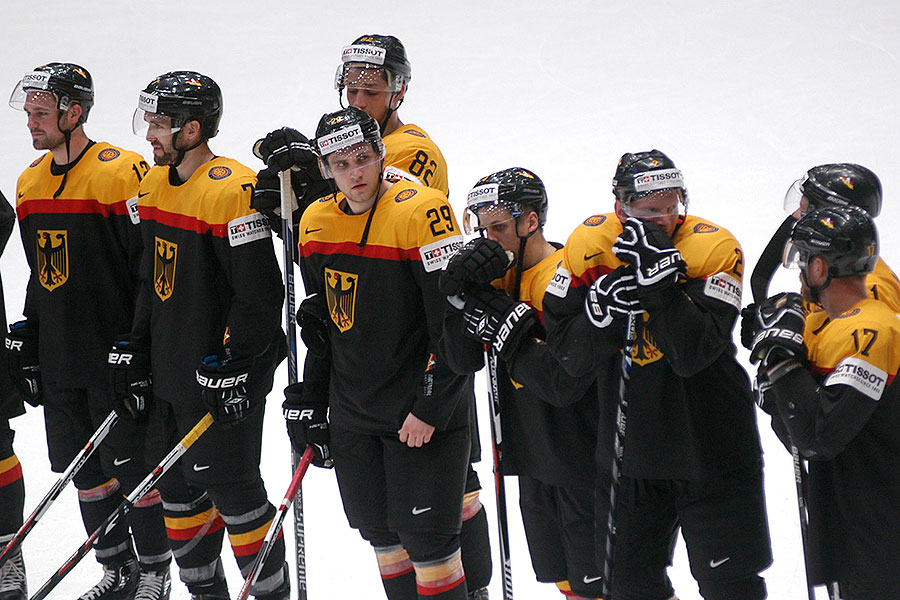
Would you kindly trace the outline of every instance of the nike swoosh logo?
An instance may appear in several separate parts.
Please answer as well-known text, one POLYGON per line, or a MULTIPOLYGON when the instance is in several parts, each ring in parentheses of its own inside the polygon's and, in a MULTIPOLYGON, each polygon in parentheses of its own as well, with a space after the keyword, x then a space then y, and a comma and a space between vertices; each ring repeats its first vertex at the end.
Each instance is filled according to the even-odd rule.
POLYGON ((127 463, 131 461, 131 458, 121 459, 116 458, 113 462, 114 466, 120 466, 127 463))
POLYGON ((411 511, 413 515, 419 515, 429 511, 432 510, 432 507, 427 507, 423 508, 413 507, 411 511))
POLYGON ((584 261, 588 261, 604 253, 601 251, 590 255, 585 254, 584 257, 584 261))
POLYGON ((710 560, 709 564, 710 568, 716 568, 721 565, 730 560, 730 556, 720 560, 710 560))
POLYGON ((23 198, 25 194, 23 193, 19 193, 18 196, 19 199, 23 198))
POLYGON ((138 198, 141 198, 146 196, 150 194, 149 192, 144 192, 146 193, 138 193, 138 198))
POLYGON ((317 232, 322 230, 322 228, 318 228, 310 229, 308 226, 305 230, 305 234, 308 235, 312 233, 317 232))
POLYGON ((584 576, 582 581, 586 584, 589 584, 598 581, 602 579, 602 576, 590 577, 584 576))
POLYGON ((193 466, 193 471, 198 472, 206 470, 210 468, 210 465, 199 465, 195 463, 193 466))

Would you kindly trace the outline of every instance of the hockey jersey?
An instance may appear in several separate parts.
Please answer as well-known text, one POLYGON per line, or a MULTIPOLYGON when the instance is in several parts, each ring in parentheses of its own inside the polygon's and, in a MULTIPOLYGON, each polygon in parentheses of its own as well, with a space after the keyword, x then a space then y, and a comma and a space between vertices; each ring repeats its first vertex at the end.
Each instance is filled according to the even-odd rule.
POLYGON ((64 169, 55 163, 49 151, 36 159, 19 177, 17 188, 17 211, 22 242, 31 272, 27 287, 24 312, 29 321, 39 325, 39 349, 42 378, 47 382, 66 387, 104 387, 108 385, 107 354, 117 336, 128 332, 133 318, 141 250, 137 208, 138 186, 150 168, 140 155, 105 143, 92 142, 73 163, 65 176, 65 185, 57 198, 53 197, 63 182, 64 169))
MULTIPOLYGON (((437 350, 446 300, 437 287, 440 270, 447 258, 461 246, 462 240, 454 213, 442 192, 404 181, 394 184, 367 213, 353 215, 341 209, 342 194, 325 198, 307 208, 300 222, 299 249, 301 271, 307 293, 324 294, 329 311, 330 363, 330 419, 346 428, 365 433, 395 436, 409 412, 439 430, 466 425, 469 416, 465 384, 468 378, 451 373, 437 350)), ((317 359, 308 354, 305 372, 317 371, 312 365, 317 359)))
MULTIPOLYGON (((687 216, 679 223, 672 240, 687 264, 687 278, 665 307, 637 316, 637 339, 633 347, 631 376, 627 387, 628 409, 628 440, 624 454, 624 473, 632 478, 698 480, 759 464, 761 452, 747 376, 736 360, 731 331, 740 307, 744 257, 739 244, 728 231, 699 217, 687 216)), ((601 330, 591 324, 585 313, 585 297, 591 282, 623 264, 611 250, 623 227, 614 213, 591 216, 573 232, 566 244, 562 262, 544 296, 544 312, 549 342, 561 365, 573 376, 596 373, 602 414, 615 414, 610 407, 618 402, 625 320, 601 330)), ((602 418, 598 434, 598 460, 611 462, 614 419, 602 418)))
POLYGON ((396 174, 395 168, 401 170, 400 177, 409 179, 406 174, 413 176, 415 183, 441 190, 445 196, 449 196, 447 165, 442 153, 426 132, 416 125, 406 124, 383 138, 386 153, 385 160, 385 176, 390 179, 396 174))
POLYGON ((268 224, 249 204, 255 182, 254 172, 231 158, 216 157, 201 166, 183 183, 171 176, 170 167, 154 166, 143 180, 138 197, 144 248, 141 275, 142 282, 132 335, 137 342, 149 342, 155 394, 173 403, 197 401, 199 397, 186 392, 196 389, 195 370, 206 355, 222 355, 226 344, 234 359, 254 358, 254 370, 268 372, 283 358, 286 345, 280 325, 284 291, 268 224))

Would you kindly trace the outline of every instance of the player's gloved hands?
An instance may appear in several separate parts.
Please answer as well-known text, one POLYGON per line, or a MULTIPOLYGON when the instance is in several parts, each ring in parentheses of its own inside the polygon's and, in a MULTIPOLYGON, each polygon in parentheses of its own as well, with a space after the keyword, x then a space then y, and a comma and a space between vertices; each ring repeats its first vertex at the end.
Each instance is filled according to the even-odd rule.
POLYGON ((742 309, 740 314, 741 318, 740 333, 741 344, 749 350, 752 348, 754 333, 757 327, 757 322, 758 304, 752 303, 742 309))
POLYGON ((672 289, 686 273, 686 264, 681 254, 674 246, 668 235, 654 223, 630 217, 623 224, 623 232, 617 239, 613 247, 614 254, 622 261, 632 265, 635 271, 637 287, 637 297, 642 300, 649 296, 672 289))
POLYGON ((515 301, 504 292, 491 287, 469 289, 465 297, 464 317, 466 324, 466 335, 483 343, 489 344, 502 360, 510 360, 522 342, 535 334, 539 327, 539 323, 532 309, 527 304, 515 301))
POLYGON ((278 171, 284 171, 291 169, 306 171, 317 168, 318 161, 317 154, 306 136, 293 128, 283 127, 271 132, 261 139, 256 141, 253 147, 253 153, 270 167, 278 171))
MULTIPOLYGON (((306 172, 290 171, 291 186, 295 194, 291 201, 293 224, 298 224, 303 212, 309 205, 317 200, 333 193, 330 181, 324 179, 318 169, 312 169, 306 172)), ((272 227, 276 229, 280 226, 281 212, 281 190, 279 173, 276 169, 267 167, 257 172, 257 182, 252 194, 250 206, 273 221, 272 227)))
POLYGON ((329 447, 330 437, 328 421, 328 396, 321 397, 308 391, 305 395, 303 381, 289 385, 284 391, 285 397, 282 407, 288 433, 293 449, 297 452, 302 454, 308 446, 312 447, 314 453, 312 463, 316 466, 330 469, 333 465, 329 447))
POLYGON ((196 372, 196 379, 201 387, 201 396, 215 421, 223 425, 233 425, 247 418, 256 407, 252 405, 247 389, 253 359, 241 359, 237 360, 223 359, 215 354, 204 357, 196 372))
POLYGON ((511 252, 505 251, 499 243, 487 238, 479 237, 469 241, 452 256, 441 273, 439 280, 439 289, 448 296, 460 295, 473 285, 486 284, 503 276, 512 264, 514 257, 511 252))
POLYGON ((149 350, 145 345, 133 344, 126 338, 115 342, 108 356, 108 362, 110 369, 110 386, 114 409, 121 418, 128 418, 134 421, 141 421, 147 416, 152 396, 152 380, 150 370, 149 350))
POLYGON ((617 319, 623 319, 630 313, 640 313, 644 312, 640 305, 636 294, 637 290, 636 279, 633 268, 629 265, 621 265, 611 272, 599 278, 592 283, 585 298, 585 310, 589 320, 595 326, 602 329, 607 327, 617 319))
POLYGON ((29 324, 27 320, 22 320, 11 324, 5 340, 9 373, 10 377, 23 394, 26 401, 31 405, 36 407, 42 404, 42 386, 38 350, 38 328, 29 324))
POLYGON ((330 319, 326 299, 322 294, 314 293, 307 297, 300 303, 296 315, 296 322, 300 330, 300 335, 309 352, 317 358, 326 358, 330 349, 329 327, 328 323, 330 319))
POLYGON ((807 353, 803 335, 805 320, 805 313, 801 296, 796 293, 781 293, 766 300, 759 306, 752 342, 750 359, 753 364, 759 364, 757 383, 760 393, 764 393, 781 377, 806 361, 807 353))

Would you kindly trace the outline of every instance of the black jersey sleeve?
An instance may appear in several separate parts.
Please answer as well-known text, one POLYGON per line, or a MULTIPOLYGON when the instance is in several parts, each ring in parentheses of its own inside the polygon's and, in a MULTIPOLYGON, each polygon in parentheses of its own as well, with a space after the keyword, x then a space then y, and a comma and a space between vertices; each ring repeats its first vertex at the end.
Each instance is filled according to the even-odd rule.
POLYGON ((595 373, 574 377, 563 370, 545 342, 535 339, 531 339, 523 343, 511 360, 507 362, 507 368, 513 380, 522 385, 545 402, 556 407, 565 407, 576 403, 583 399, 595 380, 595 373))
POLYGON ((464 313, 452 307, 447 307, 445 313, 442 333, 440 341, 440 351, 449 368, 454 372, 460 374, 468 374, 480 370, 484 365, 484 345, 471 338, 467 337, 464 333, 465 326, 464 313))

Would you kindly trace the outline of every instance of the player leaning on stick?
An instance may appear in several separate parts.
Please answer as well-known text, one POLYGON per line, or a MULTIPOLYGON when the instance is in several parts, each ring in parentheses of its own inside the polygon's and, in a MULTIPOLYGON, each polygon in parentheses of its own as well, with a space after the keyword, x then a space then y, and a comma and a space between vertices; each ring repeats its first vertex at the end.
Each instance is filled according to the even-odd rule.
MULTIPOLYGON (((664 153, 656 150, 622 155, 614 176, 615 211, 590 217, 569 237, 557 276, 568 284, 548 287, 543 304, 549 342, 561 365, 573 376, 596 373, 602 416, 598 431, 597 526, 600 539, 606 536, 614 432, 616 427, 609 404, 619 401, 626 314, 638 312, 629 380, 623 394, 628 406, 623 465, 619 483, 611 582, 613 599, 663 600, 672 594, 666 571, 679 526, 686 543, 692 571, 704 599, 757 600, 766 597, 765 581, 757 574, 772 561, 763 495, 761 451, 747 376, 737 362, 731 336, 740 305, 743 258, 739 244, 727 230, 701 218, 680 214, 688 202, 681 173, 664 153)), ((604 546, 598 544, 600 565, 607 561, 604 546)))
POLYGON ((545 289, 550 285, 562 256, 561 246, 547 241, 543 232, 548 206, 546 190, 538 176, 525 168, 509 168, 481 178, 470 192, 465 219, 467 233, 476 228, 483 236, 470 241, 451 259, 440 283, 456 309, 447 310, 442 345, 454 369, 464 372, 477 370, 484 366, 484 344, 498 352, 503 364, 498 368, 503 450, 503 474, 518 476, 520 506, 532 564, 538 581, 555 583, 563 594, 573 600, 599 597, 602 583, 595 557, 593 528, 596 431, 599 410, 592 376, 569 378, 550 354, 542 324, 542 307, 545 289), (515 323, 505 338, 500 334, 503 324, 515 323), (515 258, 511 267, 507 252, 515 258))
MULTIPOLYGON (((309 206, 300 223, 299 253, 301 271, 308 296, 297 311, 301 335, 308 348, 302 383, 287 390, 287 405, 312 411, 315 416, 290 429, 296 450, 316 442, 316 462, 322 465, 328 440, 318 436, 326 426, 325 411, 330 409, 330 450, 347 519, 374 548, 386 595, 390 600, 463 600, 468 596, 458 541, 470 444, 468 378, 451 373, 437 350, 446 301, 438 288, 439 272, 447 257, 461 246, 462 238, 452 210, 443 193, 405 181, 391 183, 382 178, 384 151, 377 123, 363 111, 352 107, 322 116, 316 132, 323 173, 334 181, 340 193, 309 206)), ((341 593, 354 596, 352 588, 341 593)))
POLYGON ((812 584, 838 583, 843 600, 886 600, 900 597, 900 426, 900 391, 896 377, 900 364, 900 324, 894 311, 885 303, 872 298, 868 279, 879 261, 878 240, 873 218, 858 207, 847 205, 825 207, 806 214, 794 226, 784 254, 785 266, 800 266, 801 294, 785 293, 771 297, 760 305, 753 330, 751 360, 759 365, 757 383, 764 400, 763 407, 779 424, 776 430, 786 430, 802 455, 809 460, 807 571, 812 584), (804 343, 804 301, 822 305, 829 318, 816 334, 816 343, 808 348, 804 343))
MULTIPOLYGON (((212 78, 193 71, 177 71, 158 76, 141 92, 133 123, 135 131, 152 145, 155 165, 142 181, 139 204, 144 245, 141 273, 142 282, 131 339, 115 350, 133 354, 132 368, 121 367, 131 389, 120 399, 136 415, 146 414, 149 421, 148 450, 154 464, 209 411, 215 421, 181 460, 181 469, 172 469, 160 483, 169 539, 184 582, 195 600, 229 598, 219 554, 225 526, 239 568, 249 571, 276 510, 268 499, 259 469, 265 396, 272 388, 274 371, 287 352, 280 324, 283 289, 269 229, 263 217, 249 207, 255 179, 253 171, 232 159, 214 155, 207 142, 217 134, 222 111, 222 93, 212 78), (139 383, 147 380, 147 367, 152 375, 152 390, 139 383)), ((251 592, 259 600, 288 600, 290 592, 283 538, 279 537, 251 592)))
MULTIPOLYGON (((32 162, 17 181, 17 210, 24 251, 31 270, 24 307, 25 320, 12 324, 8 338, 12 370, 31 405, 43 404, 51 469, 62 472, 110 412, 108 352, 116 337, 130 328, 137 294, 141 243, 136 209, 139 184, 150 168, 138 154, 87 138, 84 127, 94 99, 91 75, 82 67, 69 63, 49 63, 23 76, 9 100, 12 107, 26 112, 33 148, 48 151, 32 162)), ((170 552, 166 543, 160 496, 153 491, 122 523, 98 541, 95 553, 105 572, 100 582, 81 597, 85 600, 168 597, 170 552), (132 536, 137 550, 137 561, 132 550, 132 536)), ((74 476, 84 526, 92 533, 147 474, 144 457, 145 425, 123 420, 117 424, 95 454, 74 476)))

